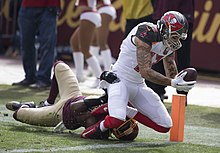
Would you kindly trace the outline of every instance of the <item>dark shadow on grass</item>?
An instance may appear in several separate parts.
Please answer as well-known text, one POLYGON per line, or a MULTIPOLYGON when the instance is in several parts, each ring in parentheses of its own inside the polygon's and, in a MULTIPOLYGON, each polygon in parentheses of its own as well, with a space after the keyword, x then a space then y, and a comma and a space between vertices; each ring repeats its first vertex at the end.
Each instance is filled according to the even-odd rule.
POLYGON ((119 140, 115 138, 110 138, 107 140, 86 139, 80 138, 80 136, 81 135, 73 133, 75 134, 71 134, 71 137, 66 137, 70 140, 80 142, 82 148, 85 143, 85 147, 88 147, 88 145, 99 145, 100 148, 94 148, 88 149, 92 151, 90 152, 103 153, 109 153, 109 148, 113 148, 112 152, 119 150, 121 151, 119 152, 130 152, 141 153, 150 151, 151 152, 163 153, 164 152, 164 148, 171 146, 178 145, 178 143, 174 142, 153 142, 146 140, 146 142, 141 142, 137 140, 131 141, 127 141, 119 140))
MULTIPOLYGON (((81 141, 85 142, 85 144, 91 143, 91 141, 94 145, 94 143, 102 145, 109 145, 107 144, 114 145, 112 144, 118 145, 122 144, 124 145, 128 144, 128 147, 132 148, 130 146, 134 145, 135 147, 146 148, 146 147, 151 148, 165 147, 178 144, 177 142, 150 142, 152 141, 146 142, 138 142, 137 140, 131 141, 120 140, 114 137, 110 136, 108 140, 89 139, 84 139, 80 137, 80 134, 75 133, 72 131, 70 131, 71 136, 69 138, 69 135, 66 137, 74 141, 81 141)), ((126 147, 123 147, 123 150, 129 150, 131 149, 126 149, 126 147)), ((102 152, 101 150, 100 152, 102 152)))
POLYGON ((160 153, 162 153, 165 147, 172 146, 172 145, 176 145, 179 143, 167 142, 153 142, 149 141, 145 142, 133 141, 121 141, 117 139, 113 138, 111 138, 108 140, 98 140, 88 139, 84 139, 80 137, 79 131, 77 131, 78 133, 73 132, 75 131, 70 131, 70 133, 67 129, 64 133, 54 133, 48 128, 37 126, 22 125, 18 125, 10 124, 12 125, 7 125, 9 128, 10 126, 9 131, 18 132, 24 132, 24 136, 25 138, 25 133, 30 133, 43 137, 49 137, 53 136, 58 137, 62 137, 69 140, 76 142, 81 146, 86 145, 84 146, 97 144, 101 145, 99 149, 95 148, 94 149, 95 152, 100 153, 104 153, 110 149, 105 149, 106 145, 110 145, 106 147, 108 148, 114 148, 114 151, 117 148, 124 152, 131 152, 131 150, 132 150, 137 153, 141 152, 150 151, 160 153))
POLYGON ((201 118, 212 122, 216 124, 217 123, 219 123, 220 125, 220 112, 218 113, 209 113, 205 115, 201 116, 201 118))
POLYGON ((47 97, 47 96, 49 92, 49 90, 34 90, 26 87, 18 86, 2 86, 1 84, 0 88, 3 90, 0 90, 1 100, 1 101, 5 102, 13 100, 22 101, 24 99, 30 99, 31 97, 42 96, 47 97))
MULTIPOLYGON (((126 144, 126 143, 130 144, 131 143, 136 143, 138 142, 134 140, 135 141, 127 141, 119 140, 115 138, 110 137, 108 140, 87 139, 85 139, 81 138, 79 133, 75 133, 74 131, 69 131, 67 130, 63 133, 56 133, 52 132, 52 130, 45 127, 36 126, 24 125, 16 125, 12 124, 6 126, 10 127, 9 130, 14 132, 18 132, 33 133, 38 135, 47 136, 55 135, 58 136, 65 137, 72 140, 77 141, 83 141, 92 143, 91 142, 91 141, 94 143, 107 144, 105 143, 110 142, 114 144, 118 144, 122 143, 126 144)), ((177 143, 172 143, 168 142, 160 143, 154 142, 156 143, 149 142, 137 143, 140 143, 136 146, 151 147, 165 147, 167 146, 176 144, 177 143)))
POLYGON ((52 132, 50 132, 47 128, 38 126, 21 125, 16 125, 12 124, 14 125, 7 125, 10 126, 10 130, 9 128, 10 131, 21 132, 36 133, 40 133, 40 134, 44 133, 47 134, 45 133, 49 134, 48 133, 52 134, 52 132))
POLYGON ((51 128, 50 130, 48 127, 35 126, 29 125, 23 124, 25 125, 18 124, 20 125, 11 124, 6 126, 9 127, 10 127, 9 130, 15 132, 20 132, 31 133, 44 136, 49 136, 53 135, 65 137, 70 138, 78 138, 76 137, 80 138, 80 135, 76 133, 72 132, 65 131, 64 133, 54 133, 51 128))

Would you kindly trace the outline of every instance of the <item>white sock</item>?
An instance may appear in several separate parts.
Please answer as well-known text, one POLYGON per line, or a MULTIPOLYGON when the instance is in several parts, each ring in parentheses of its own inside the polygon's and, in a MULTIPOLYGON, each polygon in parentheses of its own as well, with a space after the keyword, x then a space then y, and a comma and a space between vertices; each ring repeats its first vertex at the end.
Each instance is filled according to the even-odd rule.
POLYGON ((105 128, 104 125, 104 121, 101 121, 100 125, 100 129, 103 133, 104 132, 109 128, 105 128))
POLYGON ((44 102, 44 106, 50 106, 51 104, 47 102, 49 101, 45 100, 44 102))
POLYGON ((23 104, 23 106, 22 104, 20 108, 30 108, 29 105, 25 104, 23 104))
POLYGON ((102 72, 101 68, 98 61, 95 56, 91 56, 90 58, 86 59, 86 61, 92 70, 95 75, 95 77, 99 78, 102 72))
POLYGON ((90 46, 90 53, 96 57, 98 60, 99 58, 100 55, 99 54, 100 48, 97 46, 90 46))
POLYGON ((75 65, 76 72, 76 76, 83 76, 84 64, 84 54, 83 56, 82 52, 73 52, 74 65, 75 65))
POLYGON ((107 50, 102 50, 101 53, 101 58, 102 56, 104 66, 104 70, 110 70, 110 69, 112 62, 112 58, 110 49, 105 49, 107 50))

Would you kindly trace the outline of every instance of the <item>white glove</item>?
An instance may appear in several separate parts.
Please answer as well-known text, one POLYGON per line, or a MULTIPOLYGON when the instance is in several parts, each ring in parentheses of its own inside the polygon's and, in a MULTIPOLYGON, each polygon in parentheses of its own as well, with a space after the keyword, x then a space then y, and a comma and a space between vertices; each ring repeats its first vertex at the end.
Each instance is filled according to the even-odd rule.
POLYGON ((99 88, 102 89, 107 89, 109 87, 109 83, 107 81, 103 80, 102 79, 99 83, 99 88))
POLYGON ((179 91, 183 91, 187 92, 194 87, 194 86, 196 82, 197 81, 184 81, 184 77, 186 76, 187 72, 183 72, 182 74, 178 75, 175 76, 175 78, 171 80, 171 86, 175 88, 179 91))
POLYGON ((59 122, 56 126, 55 128, 54 126, 53 132, 58 133, 62 133, 65 129, 66 131, 66 128, 63 123, 63 121, 59 122))

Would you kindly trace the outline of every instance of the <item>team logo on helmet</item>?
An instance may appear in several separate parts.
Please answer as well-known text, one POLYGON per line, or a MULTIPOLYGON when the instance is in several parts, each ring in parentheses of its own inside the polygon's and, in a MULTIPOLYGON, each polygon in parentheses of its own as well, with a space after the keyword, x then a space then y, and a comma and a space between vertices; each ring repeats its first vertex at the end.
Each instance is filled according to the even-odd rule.
POLYGON ((163 39, 163 41, 164 45, 174 51, 174 50, 178 50, 182 45, 179 39, 181 39, 185 40, 187 37, 188 27, 188 23, 185 17, 180 13, 176 11, 169 11, 165 13, 158 22, 157 25, 158 29, 160 32, 163 39))
POLYGON ((120 127, 116 128, 115 127, 112 131, 116 138, 120 139, 121 140, 125 140, 130 141, 134 140, 137 136, 139 131, 138 125, 136 120, 132 119, 129 119, 123 123, 120 127))

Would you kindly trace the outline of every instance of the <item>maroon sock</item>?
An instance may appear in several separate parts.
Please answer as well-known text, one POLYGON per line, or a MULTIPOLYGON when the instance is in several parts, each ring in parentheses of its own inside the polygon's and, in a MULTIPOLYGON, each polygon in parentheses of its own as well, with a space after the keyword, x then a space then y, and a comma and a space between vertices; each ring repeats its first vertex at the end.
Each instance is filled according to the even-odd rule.
POLYGON ((112 117, 108 115, 105 117, 104 123, 104 127, 106 128, 110 128, 110 129, 119 127, 121 125, 125 122, 114 117, 112 117))
POLYGON ((57 81, 55 76, 54 74, 51 82, 51 86, 48 98, 47 97, 47 102, 52 105, 55 103, 55 100, 59 92, 57 81))
POLYGON ((141 123, 142 124, 159 132, 164 133, 168 132, 170 129, 171 128, 167 128, 159 125, 152 121, 151 119, 144 115, 139 112, 135 115, 134 119, 141 123))

